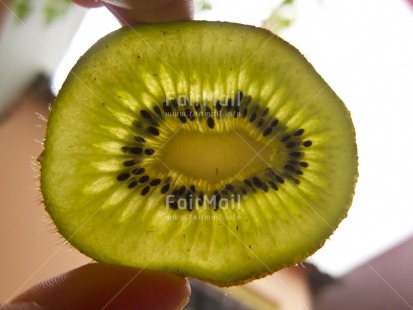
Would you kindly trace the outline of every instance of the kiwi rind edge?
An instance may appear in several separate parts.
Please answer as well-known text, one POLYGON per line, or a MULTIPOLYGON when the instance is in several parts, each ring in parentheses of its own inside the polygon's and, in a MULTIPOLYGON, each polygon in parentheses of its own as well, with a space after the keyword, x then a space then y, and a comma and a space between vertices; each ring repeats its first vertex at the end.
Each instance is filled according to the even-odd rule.
MULTIPOLYGON (((121 37, 125 34, 133 32, 144 32, 150 28, 149 32, 176 29, 200 28, 207 29, 211 27, 233 27, 233 31, 237 30, 246 35, 254 29, 262 35, 277 41, 282 45, 297 57, 305 61, 304 57, 293 47, 286 42, 267 31, 247 26, 226 23, 194 22, 185 22, 161 25, 143 26, 130 29, 122 29, 113 33, 97 42, 78 62, 59 94, 56 105, 52 109, 52 114, 58 114, 59 106, 65 103, 59 103, 69 99, 65 98, 77 98, 72 94, 73 90, 70 85, 75 83, 75 80, 90 68, 83 69, 90 66, 90 59, 101 51, 107 49, 108 44, 115 44, 122 43, 121 37)), ((357 178, 357 153, 354 128, 351 123, 350 115, 341 100, 337 97, 334 103, 340 105, 343 114, 348 120, 346 129, 352 132, 348 135, 354 139, 353 145, 347 146, 353 150, 348 164, 353 176, 353 180, 348 180, 351 184, 347 186, 353 190, 346 192, 346 206, 341 209, 340 215, 335 217, 335 220, 328 223, 329 227, 322 235, 318 237, 318 241, 294 258, 290 257, 288 262, 263 269, 259 272, 255 271, 251 274, 245 274, 241 276, 235 276, 229 279, 215 278, 208 277, 207 272, 197 273, 199 272, 178 271, 173 268, 154 267, 162 270, 190 276, 221 286, 228 286, 242 284, 265 276, 278 270, 298 263, 322 247, 326 240, 346 216, 351 203, 357 178)), ((55 131, 62 132, 58 123, 61 119, 52 115, 48 127, 53 129, 48 129, 45 146, 45 151, 42 163, 41 187, 47 210, 57 226, 58 230, 66 239, 78 249, 98 261, 123 264, 124 262, 99 254, 97 249, 92 249, 90 244, 83 244, 81 240, 72 237, 76 233, 71 226, 70 219, 55 210, 59 208, 52 190, 56 181, 51 175, 55 167, 51 168, 55 160, 54 156, 49 154, 48 150, 53 147, 50 141, 55 141, 55 131)), ((310 70, 313 75, 314 80, 320 81, 328 91, 332 92, 328 86, 319 76, 307 61, 304 65, 306 70, 310 70)), ((153 268, 152 266, 136 265, 126 262, 127 265, 142 267, 153 268)))

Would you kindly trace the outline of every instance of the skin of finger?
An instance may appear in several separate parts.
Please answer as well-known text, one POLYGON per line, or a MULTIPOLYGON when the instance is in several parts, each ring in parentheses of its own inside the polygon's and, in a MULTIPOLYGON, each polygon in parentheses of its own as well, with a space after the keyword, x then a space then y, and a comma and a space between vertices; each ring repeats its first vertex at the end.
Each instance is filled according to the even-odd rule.
POLYGON ((103 2, 104 4, 121 23, 123 25, 131 25, 145 23, 157 23, 189 20, 193 19, 194 13, 194 6, 192 0, 155 0, 151 1, 137 0, 125 0, 121 2, 126 2, 126 7, 129 7, 129 9, 109 3, 103 2))
POLYGON ((0 304, 0 309, 3 310, 47 310, 34 302, 20 302, 22 303, 10 304, 0 304))
POLYGON ((154 271, 137 269, 130 267, 93 263, 71 271, 41 283, 14 299, 10 305, 17 307, 29 303, 35 304, 47 309, 104 309, 108 310, 121 309, 152 309, 156 310, 181 309, 186 305, 189 299, 190 291, 189 283, 185 278, 175 275, 154 271))

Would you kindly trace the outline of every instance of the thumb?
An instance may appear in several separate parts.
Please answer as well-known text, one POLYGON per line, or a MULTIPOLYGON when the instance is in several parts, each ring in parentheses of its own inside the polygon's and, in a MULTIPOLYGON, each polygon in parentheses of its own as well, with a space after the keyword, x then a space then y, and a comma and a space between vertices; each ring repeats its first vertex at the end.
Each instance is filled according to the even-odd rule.
POLYGON ((160 309, 164 310, 171 309, 182 309, 189 300, 190 290, 188 281, 184 278, 179 276, 156 271, 135 269, 130 267, 93 263, 71 271, 48 280, 37 285, 19 296, 3 309, 62 309, 87 309, 91 310, 98 309, 160 309))
POLYGON ((165 22, 189 20, 193 19, 194 11, 194 7, 193 0, 153 0, 149 1, 141 0, 101 0, 102 2, 113 15, 119 20, 122 25, 130 25, 148 23, 160 23, 165 22))

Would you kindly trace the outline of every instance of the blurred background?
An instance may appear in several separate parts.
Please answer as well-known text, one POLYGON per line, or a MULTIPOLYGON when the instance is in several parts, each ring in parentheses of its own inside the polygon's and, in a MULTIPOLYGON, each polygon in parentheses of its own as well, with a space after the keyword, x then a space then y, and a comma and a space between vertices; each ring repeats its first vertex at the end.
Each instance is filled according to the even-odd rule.
MULTIPOLYGON (((409 166, 413 153, 413 132, 410 128, 413 111, 413 3, 407 0, 283 0, 257 0, 253 1, 211 0, 196 2, 196 19, 229 21, 266 27, 277 33, 299 49, 343 100, 351 112, 356 129, 359 152, 360 174, 353 205, 348 216, 323 248, 301 265, 284 270, 271 276, 244 286, 222 290, 193 280, 193 295, 188 309, 280 309, 285 310, 316 309, 413 309, 413 168, 409 166)), ((67 0, 0 0, 0 303, 5 302, 39 281, 92 261, 69 247, 56 232, 42 205, 37 179, 39 174, 37 158, 41 153, 48 108, 70 69, 81 55, 100 37, 120 26, 104 8, 88 10, 70 4, 67 0)))

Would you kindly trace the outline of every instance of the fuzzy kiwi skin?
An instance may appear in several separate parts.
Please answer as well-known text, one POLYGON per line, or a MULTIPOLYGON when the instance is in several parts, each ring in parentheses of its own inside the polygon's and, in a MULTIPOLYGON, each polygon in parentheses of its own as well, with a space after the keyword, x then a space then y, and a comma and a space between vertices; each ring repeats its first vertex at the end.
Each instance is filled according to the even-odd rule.
MULTIPOLYGON (((226 23, 186 22, 160 25, 140 26, 136 28, 119 30, 102 39, 81 58, 64 85, 52 109, 45 144, 45 150, 41 165, 41 187, 47 211, 55 222, 59 232, 73 245, 82 252, 98 261, 166 271, 193 277, 221 286, 237 285, 268 275, 282 268, 297 264, 320 248, 346 215, 352 200, 357 174, 357 153, 354 128, 349 113, 342 102, 296 49, 268 31, 246 26, 226 23), (205 256, 183 241, 165 245, 165 253, 156 255, 150 249, 159 247, 155 241, 175 232, 174 228, 164 224, 154 229, 136 227, 136 236, 129 236, 130 232, 123 230, 119 208, 100 208, 106 198, 96 195, 92 198, 84 195, 83 188, 89 185, 82 180, 82 175, 98 173, 87 163, 94 161, 93 148, 77 147, 76 142, 82 139, 81 132, 93 132, 93 126, 81 124, 99 124, 103 107, 113 108, 107 100, 119 87, 116 83, 120 77, 114 73, 114 78, 106 78, 109 82, 99 82, 106 77, 104 68, 108 65, 120 69, 123 65, 132 67, 131 63, 124 65, 119 59, 115 60, 113 54, 119 54, 126 48, 136 51, 141 60, 153 54, 153 49, 160 48, 164 52, 168 47, 167 43, 178 32, 193 31, 195 36, 208 35, 223 38, 213 43, 223 46, 237 35, 244 36, 243 40, 248 43, 247 36, 280 49, 266 49, 256 53, 270 66, 277 64, 276 57, 287 66, 284 79, 294 82, 294 89, 288 89, 292 95, 307 100, 321 90, 320 101, 324 104, 314 104, 313 110, 325 118, 331 113, 340 127, 335 136, 342 134, 344 147, 339 168, 343 170, 345 177, 333 186, 336 192, 342 195, 336 207, 322 203, 322 208, 314 214, 307 210, 299 209, 301 201, 293 201, 291 206, 298 218, 288 219, 285 224, 277 224, 276 220, 261 225, 275 225, 272 230, 285 242, 289 237, 282 239, 284 231, 300 230, 309 232, 310 238, 304 242, 306 235, 291 240, 291 252, 287 244, 281 247, 275 241, 272 248, 270 241, 249 237, 256 231, 246 231, 241 237, 257 242, 257 248, 242 250, 230 246, 240 241, 232 235, 227 236, 229 242, 214 246, 213 253, 217 259, 209 264, 205 256), (134 35, 136 40, 152 40, 151 49, 147 50, 140 44, 131 42, 134 35), (95 99, 96 95, 88 94, 95 85, 105 99, 95 99), (183 250, 194 251, 195 258, 188 257, 183 250), (130 237, 122 247, 119 241, 126 237, 130 237), (78 186, 71 183, 80 175, 78 186), (166 40, 163 46, 158 40, 164 40, 161 34, 166 40), (313 230, 310 226, 323 226, 313 230), (70 156, 61 151, 72 152, 70 156), (267 247, 259 246, 262 241, 267 247), (302 70, 294 75, 294 70, 302 70), (325 211, 329 207, 335 211, 325 211), (321 220, 317 216, 326 217, 321 220)), ((240 89, 263 102, 268 102, 272 113, 278 110, 277 102, 266 92, 241 81, 228 92, 233 93, 240 89)), ((280 212, 274 192, 268 199, 265 193, 258 192, 257 201, 267 201, 267 206, 273 213, 280 212)), ((147 222, 153 224, 143 208, 141 223, 138 215, 129 215, 128 221, 132 219, 142 226, 147 222)), ((252 227, 244 221, 254 219, 254 215, 244 210, 238 225, 252 227)), ((181 237, 196 232, 195 223, 191 223, 193 228, 180 231, 176 236, 181 237)), ((159 200, 161 213, 172 214, 177 211, 167 210, 159 200)), ((316 190, 310 196, 317 208, 317 194, 316 190)), ((258 84, 272 83, 264 78, 257 77, 258 84)), ((261 72, 247 65, 247 72, 261 72)), ((251 51, 242 56, 247 59, 255 54, 251 51)), ((186 59, 178 62, 178 67, 185 67, 186 59)), ((249 202, 249 208, 259 206, 258 202, 249 202)), ((328 201, 329 197, 320 196, 320 201, 328 201)), ((157 97, 159 102, 165 98, 163 94, 157 97)), ((93 136, 90 144, 99 142, 93 136)), ((225 79, 216 82, 217 88, 225 79)), ((335 179, 323 179, 325 183, 335 179)), ((321 157, 320 161, 325 161, 327 157, 321 157)), ((334 177, 341 177, 333 171, 334 177)), ((305 181, 303 186, 311 187, 305 181)), ((277 236, 267 237, 277 240, 277 236)), ((212 225, 211 232, 217 228, 212 225)), ((178 210, 179 214, 187 215, 178 210)))

